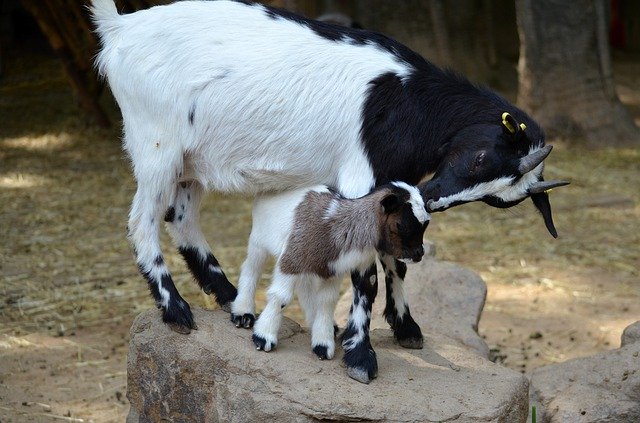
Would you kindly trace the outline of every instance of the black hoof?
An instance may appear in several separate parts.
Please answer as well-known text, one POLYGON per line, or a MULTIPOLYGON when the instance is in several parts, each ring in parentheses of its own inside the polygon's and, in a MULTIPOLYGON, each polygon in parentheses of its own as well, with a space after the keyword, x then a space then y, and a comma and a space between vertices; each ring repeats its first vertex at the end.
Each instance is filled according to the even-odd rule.
POLYGON ((231 314, 231 320, 237 328, 244 328, 248 329, 253 327, 255 320, 255 316, 252 314, 246 313, 242 315, 231 314))
POLYGON ((181 298, 170 301, 168 307, 163 310, 163 321, 175 332, 183 334, 189 334, 192 330, 196 330, 198 329, 193 317, 189 304, 181 298))
POLYGON ((367 338, 366 340, 357 345, 353 348, 348 350, 345 349, 343 360, 347 368, 347 375, 356 381, 367 384, 377 377, 378 369, 376 354, 370 344, 369 340, 367 338))
POLYGON ((318 345, 314 347, 313 346, 312 352, 321 360, 328 360, 332 358, 329 354, 328 347, 323 345, 318 345))
POLYGON ((419 327, 409 313, 405 313, 402 320, 397 319, 393 327, 394 333, 394 337, 398 343, 400 345, 405 348, 414 349, 423 349, 423 336, 419 327))
POLYGON ((252 336, 252 340, 257 350, 261 350, 267 352, 268 352, 275 348, 276 344, 275 342, 269 341, 268 341, 264 338, 254 333, 252 336))

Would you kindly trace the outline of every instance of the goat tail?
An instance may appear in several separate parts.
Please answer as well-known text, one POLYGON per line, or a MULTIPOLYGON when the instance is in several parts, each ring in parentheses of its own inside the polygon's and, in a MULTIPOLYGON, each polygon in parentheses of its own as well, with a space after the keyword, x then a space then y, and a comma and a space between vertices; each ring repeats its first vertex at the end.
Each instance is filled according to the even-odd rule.
POLYGON ((120 27, 120 16, 117 10, 116 5, 114 0, 92 0, 91 5, 91 11, 93 16, 93 20, 96 26, 96 30, 103 42, 105 42, 108 36, 120 27))
POLYGON ((100 75, 104 76, 109 53, 108 52, 112 46, 110 41, 115 33, 117 33, 121 25, 121 19, 116 7, 115 0, 92 0, 90 9, 97 33, 101 42, 101 48, 96 58, 96 66, 100 75))

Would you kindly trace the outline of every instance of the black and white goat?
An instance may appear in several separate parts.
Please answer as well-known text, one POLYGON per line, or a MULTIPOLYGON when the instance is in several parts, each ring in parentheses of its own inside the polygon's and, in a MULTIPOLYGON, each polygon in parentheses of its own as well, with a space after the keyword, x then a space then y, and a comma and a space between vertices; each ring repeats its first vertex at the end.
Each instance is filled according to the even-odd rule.
MULTIPOLYGON (((163 215, 174 241, 204 292, 214 293, 219 304, 226 305, 236 297, 236 290, 228 281, 203 236, 198 220, 202 195, 208 190, 253 194, 321 184, 332 186, 345 197, 361 197, 375 187, 397 179, 415 185, 433 171, 436 175, 421 189, 430 210, 439 211, 464 202, 479 200, 498 207, 509 207, 531 195, 550 232, 555 235, 548 198, 543 189, 555 184, 542 182, 543 160, 548 153, 542 130, 529 116, 489 90, 476 87, 458 75, 441 70, 405 46, 378 33, 308 20, 294 14, 254 3, 225 1, 183 1, 119 16, 113 0, 92 0, 92 11, 102 45, 96 63, 101 75, 106 76, 124 117, 124 147, 131 160, 137 184, 129 219, 129 230, 139 267, 147 281, 165 322, 185 333, 196 327, 191 310, 176 289, 162 256, 158 231, 163 215)), ((368 271, 352 273, 354 298, 368 297, 366 302, 354 303, 343 340, 346 366, 375 378, 378 364, 368 336, 358 336, 369 329, 354 321, 354 314, 370 312, 376 293, 370 289, 370 277, 376 274, 374 261, 368 271)), ((421 347, 422 333, 410 314, 403 292, 404 263, 382 258, 387 263, 387 317, 401 346, 421 347)))
MULTIPOLYGON (((365 273, 375 259, 377 251, 394 258, 411 262, 420 261, 424 253, 422 237, 430 219, 418 189, 403 182, 394 182, 377 188, 362 198, 347 199, 323 186, 300 189, 278 194, 257 197, 253 208, 253 223, 246 260, 242 265, 236 300, 231 304, 232 320, 239 327, 252 327, 255 316, 255 289, 265 261, 270 255, 276 258, 272 282, 268 292, 268 303, 256 323, 253 339, 258 349, 269 351, 276 345, 282 310, 292 299, 295 285, 309 325, 312 329, 312 345, 314 353, 322 359, 332 358, 335 350, 334 341, 333 315, 338 298, 340 282, 345 274, 355 271, 365 273)), ((362 314, 354 317, 361 327, 370 316, 362 314)), ((369 278, 372 289, 377 289, 377 279, 369 278)), ((368 300, 363 296, 357 302, 368 300)))

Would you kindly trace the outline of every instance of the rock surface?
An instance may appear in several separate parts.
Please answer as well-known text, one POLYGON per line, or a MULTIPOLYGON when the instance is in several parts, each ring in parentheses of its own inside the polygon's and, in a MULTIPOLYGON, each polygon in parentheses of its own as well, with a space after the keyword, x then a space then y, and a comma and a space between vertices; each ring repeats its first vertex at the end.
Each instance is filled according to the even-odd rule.
MULTIPOLYGON (((489 353, 487 345, 476 331, 487 293, 486 285, 479 275, 454 263, 439 261, 426 255, 424 260, 416 264, 409 265, 405 282, 405 294, 408 299, 411 314, 423 331, 441 333, 472 349, 482 357, 487 358, 489 353)), ((371 328, 390 328, 382 315, 386 300, 384 284, 384 274, 379 272, 379 290, 372 312, 371 328)), ((339 326, 345 327, 352 299, 352 293, 349 289, 339 301, 336 313, 336 320, 339 326)), ((433 253, 433 249, 427 249, 433 253)), ((375 350, 376 345, 372 344, 375 350)))
POLYGON ((278 348, 270 353, 256 351, 250 339, 251 331, 235 328, 229 321, 229 315, 220 310, 206 311, 194 309, 199 329, 186 336, 176 333, 163 324, 157 310, 145 312, 136 319, 132 327, 128 366, 128 397, 132 406, 127 422, 157 422, 162 420, 179 422, 233 422, 276 421, 281 422, 352 421, 426 422, 433 421, 478 422, 525 422, 528 408, 528 382, 522 375, 488 361, 444 335, 425 331, 425 345, 423 350, 407 350, 393 344, 391 330, 374 330, 371 334, 379 362, 379 377, 369 385, 363 385, 347 377, 345 370, 340 364, 341 352, 332 361, 319 361, 311 351, 309 334, 293 321, 284 318, 278 348))
POLYGON ((533 371, 531 377, 530 395, 532 405, 536 405, 540 422, 592 423, 623 422, 640 422, 640 344, 638 337, 627 336, 631 333, 637 333, 639 326, 638 322, 625 329, 622 339, 623 346, 618 349, 539 368, 533 371))
POLYGON ((640 321, 636 321, 636 322, 632 324, 625 328, 621 337, 621 346, 623 347, 629 345, 633 343, 640 342, 640 321))

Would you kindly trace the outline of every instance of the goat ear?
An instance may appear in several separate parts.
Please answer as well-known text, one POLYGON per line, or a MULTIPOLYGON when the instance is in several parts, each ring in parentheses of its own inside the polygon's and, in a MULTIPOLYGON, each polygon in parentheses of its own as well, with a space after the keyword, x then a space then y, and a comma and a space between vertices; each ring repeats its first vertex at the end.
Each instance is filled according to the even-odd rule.
POLYGON ((390 214, 398 210, 402 204, 402 200, 397 194, 391 193, 384 197, 381 201, 381 205, 384 213, 386 214, 390 214))

